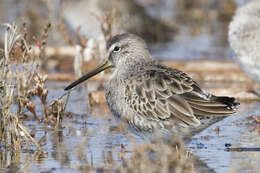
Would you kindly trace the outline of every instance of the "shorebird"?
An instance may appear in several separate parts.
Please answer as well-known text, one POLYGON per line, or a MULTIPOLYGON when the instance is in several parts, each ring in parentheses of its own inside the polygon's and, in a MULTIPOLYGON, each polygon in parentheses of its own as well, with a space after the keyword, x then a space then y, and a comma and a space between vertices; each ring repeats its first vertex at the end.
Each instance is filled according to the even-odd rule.
POLYGON ((238 63, 244 72, 252 79, 260 83, 260 26, 260 1, 253 1, 237 9, 232 21, 229 26, 229 42, 231 47, 234 51, 236 55, 235 59, 238 63))
POLYGON ((202 89, 193 79, 183 72, 160 64, 153 60, 143 39, 133 34, 125 33, 114 37, 109 41, 107 46, 109 55, 105 62, 97 68, 69 85, 63 90, 69 90, 80 83, 88 79, 102 71, 111 68, 115 69, 109 81, 105 86, 105 94, 108 105, 113 115, 120 119, 126 119, 129 128, 142 136, 153 136, 157 132, 161 132, 158 134, 166 134, 170 131, 176 132, 182 134, 186 133, 184 129, 190 129, 191 133, 197 132, 207 127, 213 123, 222 119, 228 115, 236 112, 238 104, 233 97, 218 97, 202 89))

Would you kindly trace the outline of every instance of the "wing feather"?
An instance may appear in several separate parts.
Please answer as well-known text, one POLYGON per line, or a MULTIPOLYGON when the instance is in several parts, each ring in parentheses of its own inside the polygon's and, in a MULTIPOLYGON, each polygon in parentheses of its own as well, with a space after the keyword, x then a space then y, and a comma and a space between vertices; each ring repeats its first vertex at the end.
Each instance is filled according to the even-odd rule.
POLYGON ((139 72, 138 77, 134 75, 127 79, 126 86, 126 99, 132 109, 139 114, 140 114, 148 119, 159 121, 163 120, 167 121, 171 118, 181 125, 186 126, 190 125, 195 126, 199 125, 201 123, 195 116, 191 106, 185 99, 182 94, 193 91, 191 79, 185 74, 179 71, 173 70, 169 68, 164 67, 152 66, 149 70, 149 68, 142 72, 139 72), (136 97, 130 96, 131 95, 136 95, 136 97), (131 82, 127 81, 131 80, 131 82))

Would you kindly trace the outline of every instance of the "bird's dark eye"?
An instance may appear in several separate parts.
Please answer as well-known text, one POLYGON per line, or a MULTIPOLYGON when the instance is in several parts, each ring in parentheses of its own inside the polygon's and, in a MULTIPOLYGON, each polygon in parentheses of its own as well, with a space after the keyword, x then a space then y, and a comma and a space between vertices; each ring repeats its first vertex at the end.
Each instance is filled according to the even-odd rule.
POLYGON ((120 50, 121 48, 119 46, 115 46, 113 50, 115 52, 121 51, 120 50))

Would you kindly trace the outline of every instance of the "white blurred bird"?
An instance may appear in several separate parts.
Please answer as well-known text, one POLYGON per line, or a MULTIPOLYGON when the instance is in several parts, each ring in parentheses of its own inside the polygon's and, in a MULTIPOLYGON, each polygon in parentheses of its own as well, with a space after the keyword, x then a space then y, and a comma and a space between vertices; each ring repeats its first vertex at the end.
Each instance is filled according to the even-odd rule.
POLYGON ((229 26, 229 42, 231 47, 234 51, 236 55, 235 59, 238 63, 244 72, 252 79, 260 83, 260 1, 258 0, 257 1, 253 1, 237 9, 232 21, 229 26))

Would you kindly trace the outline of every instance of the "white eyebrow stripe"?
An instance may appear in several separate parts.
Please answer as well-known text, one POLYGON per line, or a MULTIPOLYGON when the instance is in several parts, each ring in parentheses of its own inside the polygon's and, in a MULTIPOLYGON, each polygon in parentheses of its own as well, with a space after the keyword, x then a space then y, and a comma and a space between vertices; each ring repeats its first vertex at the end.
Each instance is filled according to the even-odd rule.
POLYGON ((111 53, 116 45, 117 44, 112 44, 114 45, 111 45, 108 51, 110 53, 111 53))

